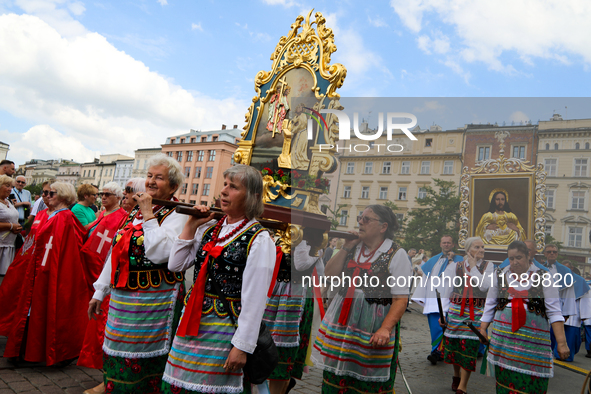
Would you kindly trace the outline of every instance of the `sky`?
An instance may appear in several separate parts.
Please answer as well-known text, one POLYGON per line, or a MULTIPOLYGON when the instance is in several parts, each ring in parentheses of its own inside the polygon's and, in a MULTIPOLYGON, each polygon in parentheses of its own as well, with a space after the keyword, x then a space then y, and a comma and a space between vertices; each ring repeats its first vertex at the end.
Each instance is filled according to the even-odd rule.
MULTIPOLYGON (((438 110, 442 117, 418 117, 422 128, 436 122, 446 128, 455 128, 471 122, 502 122, 548 120, 555 111, 572 118, 591 118, 588 101, 575 99, 589 96, 591 55, 591 2, 583 0, 498 0, 493 2, 474 0, 401 0, 362 2, 358 1, 259 0, 245 1, 153 0, 83 1, 73 0, 0 0, 0 141, 10 144, 8 158, 21 165, 25 160, 59 158, 88 161, 102 154, 122 153, 132 156, 135 149, 159 146, 169 136, 196 130, 219 130, 222 124, 244 126, 244 116, 254 94, 254 77, 258 71, 271 69, 271 56, 280 37, 287 34, 298 15, 306 15, 312 8, 323 13, 334 32, 337 49, 331 63, 343 63, 349 72, 340 93, 344 97, 410 97, 420 99, 414 108, 438 110), (444 120, 441 97, 550 97, 554 99, 507 107, 484 115, 467 113, 456 121, 444 120)), ((476 100, 485 109, 489 101, 476 100)))

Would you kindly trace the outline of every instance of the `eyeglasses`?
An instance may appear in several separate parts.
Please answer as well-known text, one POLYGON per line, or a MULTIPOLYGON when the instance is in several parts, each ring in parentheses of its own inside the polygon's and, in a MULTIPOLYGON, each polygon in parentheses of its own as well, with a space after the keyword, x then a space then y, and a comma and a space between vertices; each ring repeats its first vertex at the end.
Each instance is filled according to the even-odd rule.
POLYGON ((545 251, 545 253, 552 254, 557 254, 558 252, 559 251, 551 250, 547 250, 549 251, 545 251))
POLYGON ((51 191, 45 190, 42 191, 43 196, 48 196, 50 192, 51 191))
POLYGON ((16 181, 16 183, 21 184, 26 184, 26 181, 16 181))
POLYGON ((53 197, 57 195, 59 193, 56 191, 49 191, 48 193, 49 197, 53 197))
POLYGON ((374 220, 382 222, 381 221, 381 220, 376 218, 372 218, 367 216, 366 216, 361 215, 357 216, 357 221, 358 223, 361 222, 364 224, 366 224, 370 222, 368 221, 374 220))
POLYGON ((132 187, 130 186, 126 186, 125 188, 125 192, 128 193, 134 193, 134 191, 132 187))
POLYGON ((108 198, 115 195, 114 193, 102 192, 101 193, 100 191, 99 196, 103 197, 103 196, 108 198))

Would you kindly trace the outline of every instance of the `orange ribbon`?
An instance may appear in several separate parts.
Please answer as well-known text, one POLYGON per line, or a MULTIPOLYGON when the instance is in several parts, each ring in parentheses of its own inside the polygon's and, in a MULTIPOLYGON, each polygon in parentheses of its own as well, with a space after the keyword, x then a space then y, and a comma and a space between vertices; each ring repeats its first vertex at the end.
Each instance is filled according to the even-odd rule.
POLYGON ((464 310, 467 300, 469 303, 469 308, 470 320, 474 321, 475 317, 474 307, 473 292, 473 288, 470 282, 469 277, 466 276, 466 281, 463 293, 461 309, 460 317, 464 315, 464 310))
POLYGON ((528 294, 528 290, 519 291, 512 288, 508 289, 509 294, 513 296, 511 308, 512 308, 512 331, 515 332, 525 325, 526 319, 526 314, 524 302, 524 298, 527 298, 528 294))
MULTIPOLYGON (((220 246, 215 246, 215 241, 210 241, 203 247, 203 251, 208 252, 202 264, 196 281, 186 306, 185 311, 177 330, 177 335, 181 337, 189 336, 197 336, 199 332, 200 321, 203 307, 203 303, 205 291, 205 286, 207 279, 207 274, 210 255, 215 260, 221 253, 224 247, 220 246)), ((226 309, 228 309, 228 313, 232 313, 230 305, 225 305, 226 309)))
POLYGON ((341 311, 338 322, 338 323, 346 326, 352 303, 352 299, 354 294, 355 288, 353 285, 353 281, 359 274, 361 270, 368 270, 372 267, 370 262, 362 263, 358 263, 351 259, 347 265, 347 268, 354 268, 353 274, 351 278, 351 282, 346 294, 344 302, 341 311))

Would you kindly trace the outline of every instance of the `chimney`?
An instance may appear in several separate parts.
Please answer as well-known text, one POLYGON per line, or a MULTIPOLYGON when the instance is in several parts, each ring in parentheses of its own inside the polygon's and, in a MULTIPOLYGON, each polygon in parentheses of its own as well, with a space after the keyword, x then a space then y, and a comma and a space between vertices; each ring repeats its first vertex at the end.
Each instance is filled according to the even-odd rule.
POLYGON ((222 130, 225 130, 226 129, 226 125, 224 124, 222 124, 222 130))
POLYGON ((234 124, 233 129, 237 129, 238 125, 235 125, 234 124))

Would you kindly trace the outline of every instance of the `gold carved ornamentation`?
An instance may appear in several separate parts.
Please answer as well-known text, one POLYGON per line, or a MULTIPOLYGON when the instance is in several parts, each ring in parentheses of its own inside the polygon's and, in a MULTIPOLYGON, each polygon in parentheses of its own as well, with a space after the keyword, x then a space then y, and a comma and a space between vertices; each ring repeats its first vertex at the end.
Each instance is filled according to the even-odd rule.
POLYGON ((299 197, 297 197, 292 201, 291 206, 294 207, 298 207, 303 201, 303 199, 299 197))
POLYGON ((290 186, 279 181, 275 181, 272 176, 266 174, 263 178, 263 202, 268 203, 273 201, 279 197, 279 195, 289 200, 293 198, 293 195, 289 195, 286 191, 290 186), (277 194, 271 189, 277 186, 279 187, 277 194))
POLYGON ((276 230, 276 234, 279 239, 281 249, 284 254, 291 254, 292 246, 294 247, 301 242, 301 238, 303 235, 303 231, 296 225, 291 224, 284 230, 276 230), (297 241, 294 245, 293 241, 297 241))
POLYGON ((290 224, 288 229, 290 232, 290 236, 291 244, 292 248, 295 248, 303 239, 303 229, 300 225, 290 224))

